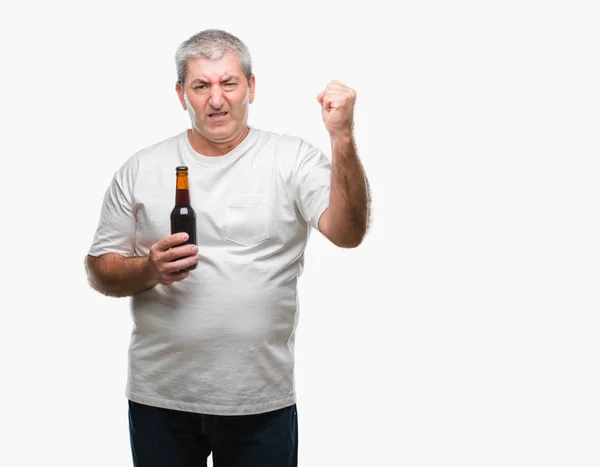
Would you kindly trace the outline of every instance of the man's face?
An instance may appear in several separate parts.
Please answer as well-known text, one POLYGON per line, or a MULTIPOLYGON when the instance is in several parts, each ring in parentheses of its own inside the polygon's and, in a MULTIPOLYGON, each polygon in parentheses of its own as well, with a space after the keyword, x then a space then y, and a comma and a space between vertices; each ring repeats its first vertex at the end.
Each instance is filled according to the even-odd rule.
POLYGON ((253 75, 248 83, 235 53, 229 51, 219 59, 211 60, 202 58, 190 60, 187 66, 187 74, 183 89, 177 84, 176 89, 183 108, 188 111, 193 127, 201 136, 214 143, 224 143, 235 139, 247 126, 247 120, 249 104, 253 102, 255 79, 253 75))

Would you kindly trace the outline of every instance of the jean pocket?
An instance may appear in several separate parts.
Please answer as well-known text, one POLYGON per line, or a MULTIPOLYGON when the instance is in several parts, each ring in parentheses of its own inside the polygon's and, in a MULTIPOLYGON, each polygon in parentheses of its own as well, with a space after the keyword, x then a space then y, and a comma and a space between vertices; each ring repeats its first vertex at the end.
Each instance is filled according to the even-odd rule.
POLYGON ((269 218, 267 198, 266 194, 251 194, 245 195, 230 196, 226 198, 226 239, 237 244, 244 246, 250 246, 261 242, 269 238, 269 218))

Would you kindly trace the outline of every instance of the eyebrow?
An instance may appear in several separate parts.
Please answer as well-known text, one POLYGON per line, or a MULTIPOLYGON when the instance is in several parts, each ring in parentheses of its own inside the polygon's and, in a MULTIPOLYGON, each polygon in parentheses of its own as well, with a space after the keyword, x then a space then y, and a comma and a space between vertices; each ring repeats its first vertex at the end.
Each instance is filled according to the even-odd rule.
MULTIPOLYGON (((227 82, 236 79, 238 79, 238 77, 233 75, 226 75, 222 80, 221 78, 220 82, 227 82)), ((201 84, 209 84, 209 81, 207 81, 201 78, 197 78, 192 80, 190 84, 198 83, 201 84)))

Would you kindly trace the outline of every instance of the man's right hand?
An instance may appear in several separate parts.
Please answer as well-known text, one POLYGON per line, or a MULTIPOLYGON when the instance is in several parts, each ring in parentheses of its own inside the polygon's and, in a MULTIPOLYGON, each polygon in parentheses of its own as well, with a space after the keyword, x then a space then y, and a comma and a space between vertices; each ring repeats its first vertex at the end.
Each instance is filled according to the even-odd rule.
POLYGON ((190 273, 182 270, 198 262, 199 258, 197 254, 198 250, 198 246, 189 244, 177 246, 189 239, 187 233, 177 233, 168 236, 151 246, 148 258, 148 267, 151 268, 153 275, 160 284, 168 285, 186 279, 190 273))

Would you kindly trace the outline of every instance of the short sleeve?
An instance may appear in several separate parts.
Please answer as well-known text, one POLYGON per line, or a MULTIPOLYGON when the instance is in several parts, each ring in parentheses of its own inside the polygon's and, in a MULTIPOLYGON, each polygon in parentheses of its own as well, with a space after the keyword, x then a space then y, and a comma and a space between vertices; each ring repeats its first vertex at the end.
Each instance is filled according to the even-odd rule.
POLYGON ((293 185, 294 200, 302 216, 314 229, 318 231, 318 223, 321 216, 329 204, 331 180, 331 161, 323 152, 305 141, 301 141, 292 179, 293 185))
POLYGON ((133 197, 133 191, 137 164, 135 159, 131 158, 115 173, 105 193, 101 208, 99 220, 92 244, 88 252, 90 256, 98 256, 108 253, 118 253, 128 257, 134 256, 134 243, 136 227, 136 220, 133 197))

